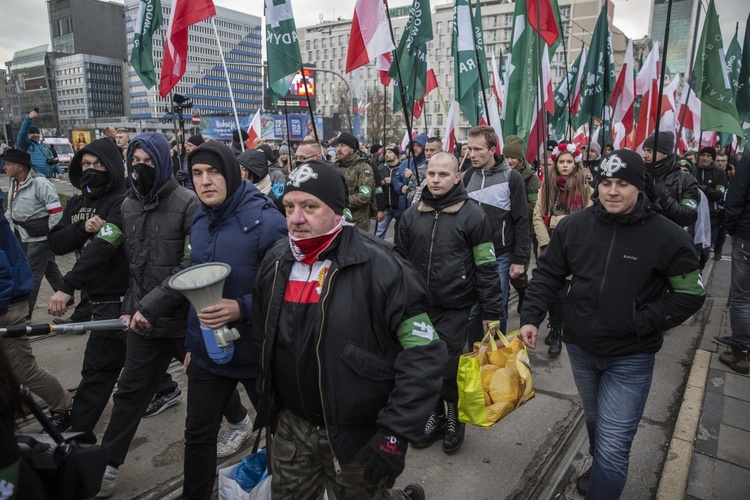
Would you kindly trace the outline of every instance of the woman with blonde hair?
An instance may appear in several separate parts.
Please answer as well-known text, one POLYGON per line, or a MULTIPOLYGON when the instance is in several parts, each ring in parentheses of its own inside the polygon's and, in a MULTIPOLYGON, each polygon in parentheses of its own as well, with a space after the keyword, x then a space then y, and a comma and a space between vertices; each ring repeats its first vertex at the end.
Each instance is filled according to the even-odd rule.
MULTIPOLYGON (((538 250, 541 255, 549 242, 556 227, 563 218, 573 212, 591 206, 592 190, 586 179, 585 167, 582 162, 583 155, 579 147, 573 143, 562 142, 551 151, 553 164, 545 176, 544 183, 539 193, 533 216, 533 226, 538 242, 538 250)), ((566 288, 562 289, 556 297, 549 312, 550 320, 550 331, 544 341, 549 347, 548 355, 555 357, 561 353, 563 318, 563 304, 566 288)))

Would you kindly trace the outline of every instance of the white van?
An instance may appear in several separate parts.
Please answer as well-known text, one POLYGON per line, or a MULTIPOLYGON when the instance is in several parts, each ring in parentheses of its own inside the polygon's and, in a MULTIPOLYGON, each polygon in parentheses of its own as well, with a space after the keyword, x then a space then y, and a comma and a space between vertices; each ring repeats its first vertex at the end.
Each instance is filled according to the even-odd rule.
POLYGON ((66 173, 75 153, 69 140, 65 138, 47 137, 42 141, 48 146, 52 146, 57 153, 61 169, 66 173))

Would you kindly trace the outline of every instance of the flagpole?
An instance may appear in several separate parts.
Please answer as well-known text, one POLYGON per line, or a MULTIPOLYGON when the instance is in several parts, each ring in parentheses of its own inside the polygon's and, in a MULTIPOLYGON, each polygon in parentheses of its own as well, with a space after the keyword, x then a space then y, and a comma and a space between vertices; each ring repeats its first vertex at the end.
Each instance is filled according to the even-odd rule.
POLYGON ((286 127, 287 146, 290 150, 291 153, 291 141, 290 134, 289 119, 287 105, 287 100, 285 95, 284 102, 284 111, 286 127))
POLYGON ((387 116, 387 85, 383 85, 384 88, 383 93, 384 112, 383 117, 383 147, 386 148, 387 134, 387 128, 386 124, 387 116))
MULTIPOLYGON (((398 50, 393 50, 393 63, 396 64, 398 84, 406 127, 408 135, 409 145, 413 160, 413 164, 416 166, 416 160, 414 152, 414 144, 412 134, 412 125, 409 115, 410 111, 407 108, 402 76, 401 71, 398 50)), ((389 31, 393 45, 397 47, 393 33, 392 23, 387 0, 384 0, 385 9, 389 25, 389 31)), ((419 180, 417 171, 417 181, 419 180)), ((418 170, 416 167, 415 172, 418 170)))
MULTIPOLYGON (((565 39, 565 35, 561 33, 561 36, 563 48, 564 64, 567 72, 565 77, 566 81, 567 91, 568 111, 568 124, 572 129, 572 119, 570 111, 572 107, 571 98, 571 86, 568 62, 567 45, 565 39)), ((562 31, 563 26, 560 26, 562 31)))
MULTIPOLYGON (((549 186, 548 181, 547 154, 546 140, 542 141, 540 135, 543 130, 546 135, 545 120, 546 113, 544 99, 544 80, 542 60, 543 54, 542 50, 547 50, 542 40, 540 31, 541 29, 540 9, 537 3, 536 16, 537 27, 536 34, 536 39, 539 46, 538 54, 539 60, 539 67, 537 83, 538 88, 537 97, 539 104, 539 112, 537 119, 541 119, 541 123, 537 123, 537 148, 542 146, 542 142, 544 142, 543 153, 543 163, 540 161, 540 167, 544 169, 545 204, 549 206, 549 186)), ((537 149, 536 154, 537 159, 539 159, 539 150, 537 149)))
MULTIPOLYGON (((694 70, 695 54, 695 46, 698 33, 699 22, 701 7, 703 5, 699 5, 696 9, 696 17, 694 29, 694 33, 691 45, 691 56, 689 72, 688 90, 686 99, 685 100, 685 108, 680 119, 680 125, 678 133, 678 137, 681 137, 683 129, 685 117, 689 107, 690 92, 692 92, 692 85, 695 79, 693 71, 694 70)), ((675 151, 677 151, 677 141, 675 141, 675 151)), ((700 142, 699 144, 699 150, 700 148, 700 142)))
POLYGON ((665 23, 664 40, 662 51, 662 60, 657 107, 656 119, 653 150, 651 164, 651 168, 653 169, 656 163, 656 154, 658 150, 658 146, 660 126, 662 102, 662 97, 665 77, 670 27, 671 12, 673 0, 668 0, 667 10, 665 23))
MULTIPOLYGON (((304 86, 305 90, 306 99, 308 106, 309 113, 311 118, 314 138, 316 143, 320 143, 317 132, 317 125, 316 125, 314 113, 309 93, 307 79, 305 74, 304 65, 301 68, 301 72, 304 86)), ((291 144, 289 144, 289 145, 291 149, 291 144)))
MULTIPOLYGON (((169 96, 170 100, 169 104, 169 108, 174 131, 175 141, 180 141, 180 151, 179 156, 180 166, 181 168, 184 158, 184 144, 185 140, 184 138, 184 134, 178 135, 178 124, 174 121, 173 104, 174 103, 173 96, 173 88, 169 92, 169 96)), ((163 30, 161 32, 162 44, 162 48, 166 47, 165 39, 163 30)))
MULTIPOLYGON (((487 117, 488 122, 489 120, 489 110, 485 90, 485 84, 483 80, 482 72, 482 68, 479 64, 483 64, 486 71, 486 60, 480 62, 479 50, 475 39, 474 48, 475 56, 477 63, 477 67, 481 90, 485 114, 487 117)), ((470 10, 470 17, 473 29, 477 28, 473 26, 474 16, 470 10)), ((537 8, 537 17, 539 17, 539 13, 537 8)), ((480 32, 482 31, 481 26, 479 26, 480 32)), ((473 32, 472 37, 476 38, 473 32)), ((477 0, 475 1, 479 2, 482 0, 477 0)), ((482 43, 483 41, 483 33, 482 35, 482 43)), ((470 0, 469 1, 470 7, 471 5, 470 0)))
POLYGON ((242 142, 242 133, 235 103, 229 75, 220 41, 217 28, 215 23, 214 16, 212 16, 211 21, 216 39, 218 48, 224 71, 229 93, 231 103, 239 136, 241 147, 241 151, 245 151, 245 145, 243 140, 242 142))

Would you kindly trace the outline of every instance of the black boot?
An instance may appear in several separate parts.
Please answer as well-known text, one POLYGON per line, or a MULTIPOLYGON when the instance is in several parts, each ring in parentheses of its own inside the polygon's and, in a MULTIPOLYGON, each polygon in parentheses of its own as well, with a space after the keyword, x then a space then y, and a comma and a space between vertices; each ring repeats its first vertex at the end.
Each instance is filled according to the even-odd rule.
POLYGON ((525 290, 519 290, 518 293, 517 313, 521 315, 521 311, 523 302, 525 295, 525 290))
POLYGON ((465 432, 465 424, 458 421, 458 410, 456 405, 451 403, 447 403, 448 410, 447 413, 447 429, 444 437, 443 446, 443 451, 448 454, 451 454, 458 450, 463 444, 465 432))
POLYGON ((591 467, 590 467, 578 477, 576 481, 576 489, 579 494, 585 496, 587 492, 590 480, 591 471, 591 467))
POLYGON ((417 442, 413 442, 412 445, 415 448, 425 448, 431 446, 434 442, 443 437, 446 431, 447 423, 442 400, 439 400, 436 408, 431 414, 425 426, 425 432, 421 439, 417 442))
POLYGON ((562 343, 561 339, 562 335, 562 330, 552 330, 548 336, 550 339, 548 355, 552 357, 558 357, 561 353, 561 347, 562 343))

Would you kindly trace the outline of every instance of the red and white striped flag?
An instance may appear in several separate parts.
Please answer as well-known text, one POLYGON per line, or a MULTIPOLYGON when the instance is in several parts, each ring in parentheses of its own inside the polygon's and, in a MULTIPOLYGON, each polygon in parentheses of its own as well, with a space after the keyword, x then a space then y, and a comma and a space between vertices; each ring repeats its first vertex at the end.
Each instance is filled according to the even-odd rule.
POLYGON ((583 69, 585 66, 588 53, 588 49, 584 46, 581 56, 577 77, 574 88, 572 94, 571 106, 572 106, 570 111, 573 116, 577 115, 580 106, 581 100, 581 84, 584 72, 583 69))
POLYGON ((254 116, 247 130, 248 136, 247 144, 248 148, 254 148, 254 142, 257 138, 261 137, 261 121, 260 108, 254 116))
POLYGON ((387 86, 391 83, 391 79, 388 75, 389 70, 391 65, 392 57, 390 52, 388 52, 378 56, 376 60, 376 68, 380 74, 380 80, 382 85, 387 86))
POLYGON ((357 0, 354 11, 352 22, 347 56, 345 73, 348 73, 383 54, 395 49, 392 40, 385 8, 384 0, 357 0))
POLYGON ((642 146, 645 140, 655 129, 657 117, 656 115, 659 96, 658 86, 659 70, 659 59, 658 42, 654 42, 653 48, 636 78, 635 84, 636 90, 636 94, 642 96, 638 119, 636 126, 634 141, 635 150, 640 153, 643 153, 642 146))
POLYGON ((165 41, 163 60, 159 86, 160 97, 166 97, 184 75, 186 67, 188 52, 188 27, 217 14, 212 0, 175 0, 171 10, 167 35, 165 41))
POLYGON ((414 119, 419 119, 422 113, 424 106, 425 101, 425 97, 434 89, 438 88, 438 82, 433 68, 430 61, 429 57, 427 57, 427 71, 426 88, 425 92, 424 97, 415 103, 413 109, 413 115, 414 119))
POLYGON ((543 90, 542 97, 543 101, 540 103, 537 96, 536 110, 532 118, 532 126, 527 141, 526 158, 528 162, 533 162, 537 159, 540 149, 546 142, 548 135, 544 129, 544 117, 543 113, 547 112, 554 115, 554 103, 550 64, 548 51, 545 48, 541 62, 543 90))
POLYGON ((443 137, 442 150, 451 153, 453 153, 455 146, 456 141, 455 136, 455 124, 454 113, 455 101, 453 98, 451 101, 451 105, 449 110, 444 132, 443 137))
POLYGON ((662 96, 662 103, 660 121, 660 131, 668 131, 675 134, 677 130, 678 124, 676 120, 676 111, 677 107, 676 100, 676 94, 679 89, 680 83, 680 78, 678 73, 673 78, 669 85, 664 90, 662 96))
MULTIPOLYGON (((409 147, 409 142, 408 131, 405 131, 404 137, 402 140, 401 147, 401 151, 407 151, 408 145, 409 147)), ((413 130, 412 133, 412 140, 418 136, 417 130, 413 130)))
POLYGON ((626 133, 631 133, 634 120, 634 103, 635 99, 634 76, 633 45, 631 39, 628 44, 623 64, 610 100, 610 105, 614 110, 613 119, 622 123, 626 133))
POLYGON ((503 87, 503 83, 500 76, 495 56, 494 50, 493 49, 491 61, 492 73, 492 87, 493 93, 497 99, 499 107, 502 109, 503 105, 503 99, 505 94, 505 90, 503 87))

